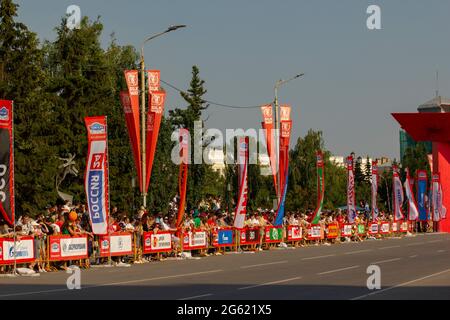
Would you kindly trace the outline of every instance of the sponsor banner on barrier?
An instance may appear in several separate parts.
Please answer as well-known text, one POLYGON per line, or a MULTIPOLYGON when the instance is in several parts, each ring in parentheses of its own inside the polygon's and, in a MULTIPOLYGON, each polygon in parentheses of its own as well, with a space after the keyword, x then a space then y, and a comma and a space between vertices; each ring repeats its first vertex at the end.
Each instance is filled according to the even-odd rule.
POLYGON ((132 248, 132 234, 127 233, 125 234, 113 234, 109 237, 110 236, 104 236, 100 237, 100 255, 104 257, 109 255, 114 256, 128 255, 133 253, 132 248), (111 241, 108 239, 111 238, 111 241), (111 249, 111 254, 110 252, 111 249))
POLYGON ((290 241, 297 241, 302 239, 302 228, 299 226, 294 226, 290 225, 289 227, 288 225, 288 231, 287 240, 290 241))
POLYGON ((218 247, 231 246, 235 245, 234 244, 233 230, 231 228, 228 228, 224 229, 219 229, 213 233, 214 238, 213 239, 213 246, 218 247))
POLYGON ((404 221, 400 222, 400 232, 406 233, 407 231, 408 233, 408 223, 407 221, 404 221))
POLYGON ((359 224, 357 230, 358 230, 358 234, 360 235, 364 235, 366 232, 365 225, 363 224, 359 224))
POLYGON ((0 238, 0 264, 10 264, 14 263, 14 255, 16 258, 16 263, 23 263, 30 262, 34 260, 34 241, 33 237, 23 237, 19 240, 16 240, 16 245, 14 250, 14 238, 0 238))
POLYGON ((258 244, 260 240, 259 233, 259 228, 245 228, 241 230, 240 235, 240 244, 243 245, 258 244))
POLYGON ((390 223, 388 222, 382 222, 380 226, 380 233, 383 234, 389 234, 390 232, 390 223))
POLYGON ((207 232, 205 231, 195 231, 193 232, 189 232, 184 234, 183 241, 183 249, 186 250, 190 250, 203 249, 207 248, 207 232))
POLYGON ((337 223, 333 223, 328 225, 328 229, 327 238, 330 239, 336 239, 338 236, 339 231, 339 227, 337 223))
POLYGON ((50 250, 49 260, 55 261, 56 260, 69 260, 84 259, 88 258, 88 251, 87 236, 79 236, 75 237, 65 236, 49 236, 49 252, 50 250))
POLYGON ((369 226, 369 234, 372 235, 378 234, 379 230, 379 226, 378 223, 371 223, 369 226))
POLYGON ((398 222, 393 222, 391 226, 392 233, 393 232, 397 232, 398 230, 398 222))
POLYGON ((143 253, 149 253, 164 252, 171 251, 172 249, 171 232, 160 232, 156 233, 150 232, 144 232, 143 237, 143 253))
POLYGON ((272 227, 266 227, 265 232, 265 242, 268 243, 277 243, 282 241, 283 231, 283 229, 282 228, 272 227))
POLYGON ((342 227, 341 236, 344 237, 348 237, 352 236, 352 224, 344 224, 342 227))
POLYGON ((321 237, 321 226, 319 225, 312 225, 308 230, 308 238, 309 240, 313 240, 320 239, 321 237))

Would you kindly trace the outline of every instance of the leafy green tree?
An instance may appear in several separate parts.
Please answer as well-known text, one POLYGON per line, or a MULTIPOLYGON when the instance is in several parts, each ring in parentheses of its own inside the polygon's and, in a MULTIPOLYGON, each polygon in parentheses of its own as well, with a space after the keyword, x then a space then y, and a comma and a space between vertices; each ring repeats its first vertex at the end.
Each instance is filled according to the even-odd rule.
POLYGON ((306 136, 298 139, 296 145, 290 154, 290 167, 289 188, 286 201, 286 206, 288 210, 310 209, 311 210, 315 209, 317 201, 317 185, 316 150, 322 150, 324 154, 325 176, 325 188, 324 209, 332 209, 344 203, 346 198, 346 172, 344 168, 338 167, 330 161, 330 152, 325 150, 322 132, 318 131, 309 130, 306 136))
POLYGON ((423 143, 419 142, 413 147, 409 147, 405 150, 405 154, 403 158, 401 163, 402 169, 402 178, 405 179, 406 174, 404 169, 408 168, 412 177, 416 175, 417 170, 427 170, 428 176, 429 177, 431 176, 431 172, 429 163, 428 158, 427 151, 423 143))

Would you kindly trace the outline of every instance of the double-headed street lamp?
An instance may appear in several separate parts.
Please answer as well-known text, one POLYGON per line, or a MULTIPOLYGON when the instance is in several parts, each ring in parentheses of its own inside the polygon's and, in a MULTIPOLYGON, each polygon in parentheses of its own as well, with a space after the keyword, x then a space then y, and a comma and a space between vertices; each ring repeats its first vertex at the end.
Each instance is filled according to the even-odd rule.
POLYGON ((280 173, 278 164, 279 162, 279 140, 280 134, 279 136, 280 120, 279 114, 278 95, 278 89, 283 85, 295 79, 302 77, 305 73, 300 73, 289 79, 285 80, 280 79, 276 83, 274 89, 275 93, 274 102, 274 117, 276 137, 275 148, 275 154, 276 152, 275 161, 275 166, 277 169, 276 175, 277 185, 277 201, 278 201, 277 205, 280 203, 281 199, 280 173))
POLYGON ((177 25, 173 26, 170 26, 164 31, 154 35, 148 37, 142 42, 141 47, 140 72, 141 70, 141 125, 142 147, 141 153, 142 169, 142 177, 143 205, 146 209, 146 200, 147 194, 145 190, 146 178, 146 117, 145 110, 146 112, 145 101, 145 73, 144 50, 144 45, 151 40, 156 38, 160 36, 175 30, 186 27, 186 25, 177 25))

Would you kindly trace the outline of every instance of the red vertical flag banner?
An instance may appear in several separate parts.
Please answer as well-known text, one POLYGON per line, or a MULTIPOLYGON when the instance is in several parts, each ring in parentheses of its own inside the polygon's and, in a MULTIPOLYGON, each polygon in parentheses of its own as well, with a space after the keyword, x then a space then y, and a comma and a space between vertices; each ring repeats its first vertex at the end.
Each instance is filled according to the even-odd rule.
POLYGON ((262 127, 265 133, 267 150, 267 155, 268 153, 271 168, 273 177, 275 190, 278 192, 277 183, 277 179, 276 177, 277 171, 275 159, 276 152, 274 142, 273 118, 272 105, 263 105, 261 109, 263 117, 262 127))
POLYGON ((139 183, 140 191, 142 191, 141 175, 142 167, 141 169, 140 150, 140 137, 139 124, 135 122, 135 112, 138 120, 139 118, 138 110, 133 111, 130 97, 129 93, 125 91, 120 91, 120 97, 121 103, 124 110, 126 124, 130 140, 134 161, 139 183), (135 126, 138 125, 138 127, 135 126))
POLYGON ((88 140, 88 150, 85 174, 85 190, 87 199, 88 207, 93 233, 99 235, 106 235, 108 228, 109 202, 108 163, 107 128, 107 123, 106 116, 98 116, 94 117, 86 117, 85 122, 88 140))
POLYGON ((147 156, 146 161, 146 173, 145 192, 147 192, 149 186, 153 163, 157 145, 159 131, 162 117, 164 110, 164 106, 166 93, 162 91, 154 91, 149 93, 149 109, 147 115, 147 126, 146 130, 147 134, 146 141, 146 152, 147 156))
POLYGON ((189 144, 189 131, 186 129, 180 129, 179 137, 180 141, 180 166, 178 182, 179 186, 179 194, 180 198, 178 210, 177 223, 177 228, 180 228, 182 223, 185 212, 186 195, 187 187, 188 174, 189 144))
POLYGON ((279 157, 280 161, 279 166, 280 181, 281 189, 284 190, 286 179, 286 175, 288 174, 289 154, 289 150, 290 138, 292 126, 292 120, 282 120, 280 124, 281 128, 280 146, 279 157))
POLYGON ((9 100, 0 100, 0 210, 1 214, 9 225, 14 225, 15 221, 14 190, 14 172, 13 127, 13 101, 9 100))
POLYGON ((143 188, 141 157, 140 158, 141 150, 141 143, 139 119, 139 95, 138 70, 125 70, 124 73, 128 89, 128 94, 121 92, 120 97, 125 113, 125 118, 133 153, 139 184, 140 191, 142 192, 143 188))
POLYGON ((233 226, 238 229, 242 229, 244 227, 244 223, 246 215, 246 209, 248 197, 248 190, 247 175, 249 152, 249 141, 248 137, 239 137, 238 142, 239 147, 238 151, 239 167, 239 172, 238 176, 239 180, 239 190, 238 201, 235 214, 234 222, 233 226))

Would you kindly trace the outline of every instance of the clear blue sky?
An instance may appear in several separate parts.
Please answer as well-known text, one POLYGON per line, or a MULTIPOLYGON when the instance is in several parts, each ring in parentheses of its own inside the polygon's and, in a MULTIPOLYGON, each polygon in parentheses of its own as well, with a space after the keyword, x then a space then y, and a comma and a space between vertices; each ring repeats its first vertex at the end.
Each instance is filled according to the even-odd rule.
MULTIPOLYGON (((440 94, 450 97, 450 42, 448 38, 450 27, 450 2, 446 0, 415 1, 313 0, 246 0, 213 1, 209 0, 128 0, 52 0, 20 0, 19 18, 43 39, 55 39, 54 28, 65 14, 68 5, 73 4, 80 6, 82 14, 94 19, 99 15, 104 26, 103 45, 108 45, 110 33, 114 32, 119 43, 138 46, 145 36, 164 30, 170 24, 187 24, 188 28, 171 33, 148 44, 145 53, 147 67, 161 69, 163 79, 183 89, 188 85, 192 65, 198 65, 208 88, 207 99, 233 105, 257 105, 272 101, 274 81, 301 72, 307 73, 304 78, 288 84, 279 91, 280 102, 292 104, 294 117, 293 142, 310 128, 323 130, 328 150, 338 155, 344 155, 353 151, 361 155, 399 157, 398 126, 391 116, 390 112, 415 112, 418 105, 434 97, 436 68, 440 70, 440 94), (381 6, 382 31, 369 31, 366 27, 366 10, 371 3, 381 6)), ((261 117, 259 109, 242 110, 226 109, 211 106, 208 110, 207 126, 218 128, 259 128, 261 117)), ((178 94, 168 88, 168 108, 185 106, 178 94)))

